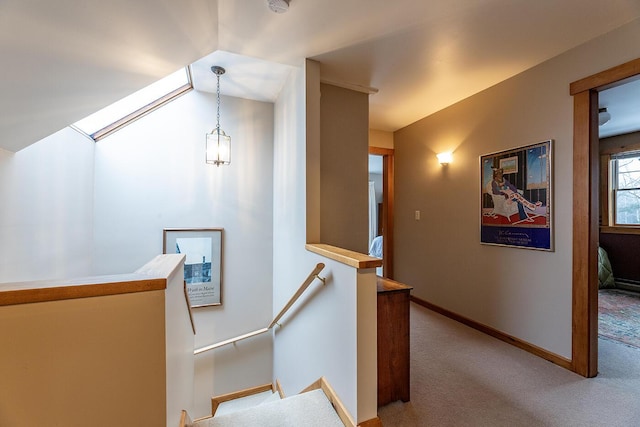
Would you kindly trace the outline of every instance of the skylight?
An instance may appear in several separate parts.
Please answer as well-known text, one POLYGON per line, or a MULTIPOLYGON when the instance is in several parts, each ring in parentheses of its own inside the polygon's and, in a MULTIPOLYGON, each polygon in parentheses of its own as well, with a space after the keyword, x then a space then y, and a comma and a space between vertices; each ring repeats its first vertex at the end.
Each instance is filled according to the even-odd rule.
POLYGON ((87 117, 73 124, 72 127, 96 141, 107 136, 115 131, 192 89, 192 85, 188 66, 110 105, 87 117))

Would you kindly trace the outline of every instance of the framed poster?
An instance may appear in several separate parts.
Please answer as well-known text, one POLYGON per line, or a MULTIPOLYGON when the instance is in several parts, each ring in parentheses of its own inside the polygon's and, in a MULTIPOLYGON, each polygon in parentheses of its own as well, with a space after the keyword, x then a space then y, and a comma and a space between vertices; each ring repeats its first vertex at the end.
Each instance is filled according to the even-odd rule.
POLYGON ((163 229, 163 254, 178 253, 186 255, 184 267, 184 278, 189 301, 192 307, 202 307, 222 304, 221 292, 222 264, 222 252, 223 228, 203 228, 201 229, 163 229))
POLYGON ((482 244, 486 244, 552 251, 553 245, 551 206, 552 202, 552 139, 539 143, 481 156, 480 161, 481 226, 480 239, 482 244))

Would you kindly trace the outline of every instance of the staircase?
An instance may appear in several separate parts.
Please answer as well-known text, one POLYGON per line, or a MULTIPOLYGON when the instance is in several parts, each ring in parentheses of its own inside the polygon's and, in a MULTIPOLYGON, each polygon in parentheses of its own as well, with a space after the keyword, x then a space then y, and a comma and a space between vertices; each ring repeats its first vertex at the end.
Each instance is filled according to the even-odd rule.
POLYGON ((212 398, 212 416, 191 421, 186 411, 182 411, 180 427, 298 427, 302 426, 315 427, 351 427, 355 425, 345 411, 340 401, 324 378, 320 379, 308 387, 299 394, 288 397, 284 397, 270 386, 262 386, 240 392, 212 398))

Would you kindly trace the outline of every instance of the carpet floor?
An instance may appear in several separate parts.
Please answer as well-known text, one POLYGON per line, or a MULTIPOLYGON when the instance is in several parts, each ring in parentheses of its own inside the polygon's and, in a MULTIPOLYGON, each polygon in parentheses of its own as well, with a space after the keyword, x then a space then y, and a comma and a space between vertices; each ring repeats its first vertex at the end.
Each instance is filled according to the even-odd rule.
POLYGON ((384 427, 621 427, 640 426, 640 406, 637 401, 640 394, 640 349, 607 340, 599 340, 599 374, 595 378, 587 379, 515 347, 412 303, 411 308, 411 402, 396 401, 378 409, 378 413, 384 427))
POLYGON ((640 348, 640 334, 637 327, 640 326, 640 294, 633 292, 615 289, 600 289, 598 297, 598 333, 601 338, 613 340, 632 347, 640 348))

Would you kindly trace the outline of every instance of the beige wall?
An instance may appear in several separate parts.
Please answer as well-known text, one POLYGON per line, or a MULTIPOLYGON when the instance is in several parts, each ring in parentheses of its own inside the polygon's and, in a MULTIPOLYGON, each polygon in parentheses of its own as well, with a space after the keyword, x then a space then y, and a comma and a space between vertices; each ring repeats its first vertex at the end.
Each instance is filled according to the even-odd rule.
POLYGON ((368 203, 368 95, 363 93, 326 84, 321 84, 320 125, 320 213, 320 242, 368 254, 368 225, 367 221, 368 203))
POLYGON ((369 132, 369 146, 374 147, 390 149, 394 148, 393 132, 370 129, 369 132))
POLYGON ((568 89, 571 82, 640 56, 640 22, 634 21, 628 25, 555 58, 403 129, 395 133, 396 196, 395 225, 395 278, 414 287, 413 295, 516 337, 566 358, 571 358, 572 258, 572 176, 573 101, 568 89), (480 189, 479 155, 554 139, 552 215, 555 250, 550 252, 481 245, 479 241, 480 189), (453 150, 453 162, 447 167, 441 167, 436 160, 436 153, 453 150), (421 221, 414 220, 415 210, 421 210, 421 221))
POLYGON ((162 426, 166 424, 165 387, 164 290, 120 295, 8 306, 0 307, 0 376, 2 383, 0 390, 0 426, 28 427, 42 425, 85 425, 111 427, 121 425, 145 425, 162 426))
MULTIPOLYGON (((111 426, 118 425, 133 425, 174 426, 178 424, 181 409, 191 410, 193 402, 194 366, 193 344, 194 338, 183 289, 183 255, 159 255, 131 275, 117 275, 63 282, 32 282, 36 289, 45 284, 52 285, 41 294, 56 295, 55 287, 64 287, 63 295, 86 294, 88 284, 106 282, 93 288, 97 293, 103 286, 110 290, 119 285, 124 293, 143 287, 147 279, 166 281, 166 289, 35 303, 0 306, 0 379, 0 426, 71 425, 111 426)), ((30 282, 3 284, 0 291, 8 293, 16 289, 29 289, 30 282)))

